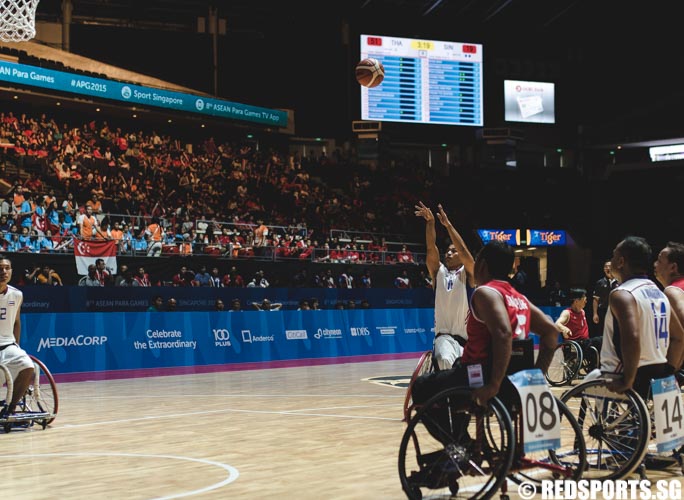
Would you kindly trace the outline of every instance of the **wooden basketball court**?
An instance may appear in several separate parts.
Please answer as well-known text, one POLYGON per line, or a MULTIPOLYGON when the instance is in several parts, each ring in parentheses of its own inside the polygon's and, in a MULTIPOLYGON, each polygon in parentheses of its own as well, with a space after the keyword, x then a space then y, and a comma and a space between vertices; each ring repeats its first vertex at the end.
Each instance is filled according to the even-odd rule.
MULTIPOLYGON (((404 499, 397 471, 398 447, 406 424, 402 423, 403 385, 412 373, 416 360, 403 360, 89 382, 59 383, 60 411, 54 423, 44 431, 38 426, 1 435, 0 469, 2 473, 2 499, 156 499, 189 498, 216 499, 234 498, 361 499, 404 499)), ((651 478, 673 478, 665 472, 651 478)), ((511 484, 510 498, 519 498, 511 484)))

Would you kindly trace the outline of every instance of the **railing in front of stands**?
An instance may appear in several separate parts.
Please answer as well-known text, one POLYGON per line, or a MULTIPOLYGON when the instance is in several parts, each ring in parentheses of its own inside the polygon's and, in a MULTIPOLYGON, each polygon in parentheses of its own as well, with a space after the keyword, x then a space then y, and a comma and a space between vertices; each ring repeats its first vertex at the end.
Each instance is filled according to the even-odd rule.
MULTIPOLYGON (((242 222, 224 222, 202 219, 180 222, 173 218, 159 218, 160 224, 167 232, 162 243, 161 255, 169 256, 180 255, 198 255, 264 261, 296 261, 341 264, 424 264, 426 252, 397 251, 390 250, 391 246, 420 246, 420 244, 408 242, 405 235, 385 233, 372 233, 334 229, 330 233, 336 247, 312 245, 312 233, 302 224, 287 226, 268 225, 268 237, 261 244, 253 238, 260 224, 242 222), (168 232, 172 228, 179 228, 179 232, 168 232), (388 236, 400 241, 387 241, 388 236)), ((108 213, 96 215, 100 223, 106 218, 109 223, 107 231, 111 231, 115 223, 125 224, 129 229, 123 238, 109 237, 117 242, 117 254, 124 256, 152 256, 146 240, 140 237, 154 218, 147 216, 108 213)), ((68 235, 51 235, 52 247, 36 249, 27 246, 14 250, 10 247, 3 250, 7 252, 38 253, 73 253, 74 243, 78 238, 76 225, 68 235)))
MULTIPOLYGON (((225 232, 228 236, 239 235, 250 238, 261 224, 246 222, 231 222, 200 219, 189 221, 186 226, 184 221, 179 222, 176 218, 159 217, 160 224, 167 230, 179 223, 183 229, 180 236, 189 232, 190 228, 194 228, 196 234, 205 236, 210 228, 213 234, 220 235, 225 232)), ((424 242, 415 242, 411 236, 406 234, 362 231, 334 228, 329 230, 329 239, 343 244, 352 243, 367 245, 384 243, 388 245, 419 247, 424 247, 424 242)), ((276 235, 279 239, 290 233, 293 237, 299 236, 304 239, 313 238, 322 243, 323 235, 314 235, 312 231, 308 229, 304 222, 288 226, 267 224, 270 238, 276 235)), ((152 220, 152 216, 131 215, 110 213, 97 216, 100 221, 106 216, 112 224, 114 221, 125 222, 136 232, 142 231, 152 220)))
MULTIPOLYGON (((293 261, 338 264, 360 264, 371 265, 411 264, 418 265, 425 263, 426 254, 422 252, 399 252, 383 250, 355 250, 304 247, 304 248, 277 246, 269 245, 257 247, 253 246, 239 246, 229 243, 225 246, 219 244, 211 245, 203 243, 185 242, 163 244, 161 252, 158 256, 172 256, 187 255, 220 257, 231 259, 262 261, 293 261)), ((21 248, 17 253, 39 253, 72 254, 77 237, 73 236, 59 237, 53 249, 45 248, 35 252, 28 247, 21 248)), ((118 239, 118 246, 117 255, 141 257, 150 256, 147 248, 134 248, 130 240, 118 239)), ((3 252, 14 253, 10 248, 3 252)))
POLYGON ((368 244, 374 242, 384 242, 389 245, 400 245, 424 247, 424 242, 414 242, 409 235, 394 233, 385 233, 362 231, 358 231, 342 229, 330 229, 330 238, 343 243, 355 242, 361 244, 368 244))

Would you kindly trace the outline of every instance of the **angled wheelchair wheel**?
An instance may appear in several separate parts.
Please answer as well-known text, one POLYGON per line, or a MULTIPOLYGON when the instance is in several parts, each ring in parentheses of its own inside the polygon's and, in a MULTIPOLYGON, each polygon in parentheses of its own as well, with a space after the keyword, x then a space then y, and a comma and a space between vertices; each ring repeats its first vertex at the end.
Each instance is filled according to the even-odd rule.
POLYGON ((409 420, 413 405, 412 396, 412 392, 413 386, 417 378, 423 374, 432 372, 434 370, 433 361, 433 351, 426 351, 421 356, 415 368, 406 391, 404 406, 404 421, 406 422, 409 420))
POLYGON ((561 398, 575 417, 582 430, 587 450, 587 465, 583 478, 588 479, 611 480, 624 478, 633 472, 642 462, 646 453, 651 431, 650 417, 645 402, 635 391, 631 390, 622 395, 607 390, 605 379, 597 379, 578 384, 564 393, 561 398))
POLYGON ((552 386, 560 386, 570 384, 577 376, 582 363, 583 356, 581 347, 576 341, 566 340, 558 345, 555 350, 553 357, 545 376, 548 383, 552 386))
POLYGON ((54 378, 49 370, 44 363, 31 354, 30 356, 34 363, 36 374, 33 382, 29 387, 25 396, 19 406, 24 412, 45 412, 50 414, 50 418, 46 419, 43 423, 44 428, 55 420, 58 410, 58 394, 56 384, 54 378))
POLYGON ((595 346, 591 345, 583 349, 583 358, 579 372, 579 376, 586 376, 592 371, 600 366, 600 354, 598 350, 595 346))
MULTIPOLYGON (((13 380, 8 368, 3 365, 0 365, 0 414, 4 413, 7 409, 7 406, 12 399, 13 389, 13 380)), ((4 432, 9 433, 12 428, 12 424, 7 421, 4 415, 0 415, 0 420, 4 421, 1 425, 4 432)))
POLYGON ((0 365, 0 410, 11 401, 12 397, 13 389, 13 381, 9 369, 4 366, 5 365, 0 365))
MULTIPOLYGON (((561 480, 566 479, 579 480, 582 476, 587 464, 587 456, 585 442, 579 423, 565 403, 556 398, 556 404, 559 409, 561 433, 560 446, 522 454, 514 459, 509 478, 519 484, 523 482, 540 483, 544 480, 561 480)), ((518 427, 523 425, 521 413, 517 412, 516 423, 518 427)), ((516 435, 521 431, 516 431, 516 435)))
POLYGON ((512 463, 515 449, 513 427, 508 412, 499 399, 493 398, 486 407, 478 407, 471 399, 472 390, 466 388, 455 388, 441 392, 419 407, 408 423, 401 441, 399 453, 399 474, 403 490, 410 499, 421 499, 425 495, 432 499, 446 499, 458 494, 459 498, 487 499, 492 497, 501 486, 512 463))

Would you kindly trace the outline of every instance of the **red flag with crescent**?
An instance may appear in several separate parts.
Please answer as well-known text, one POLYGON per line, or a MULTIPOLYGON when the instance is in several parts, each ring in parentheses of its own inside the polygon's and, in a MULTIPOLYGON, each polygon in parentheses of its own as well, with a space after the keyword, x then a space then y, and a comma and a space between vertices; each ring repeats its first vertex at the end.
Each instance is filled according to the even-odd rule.
POLYGON ((117 273, 117 264, 116 260, 117 250, 117 242, 114 240, 84 240, 74 239, 74 252, 78 275, 88 275, 88 265, 95 264, 96 260, 100 258, 104 260, 106 269, 113 275, 117 273))

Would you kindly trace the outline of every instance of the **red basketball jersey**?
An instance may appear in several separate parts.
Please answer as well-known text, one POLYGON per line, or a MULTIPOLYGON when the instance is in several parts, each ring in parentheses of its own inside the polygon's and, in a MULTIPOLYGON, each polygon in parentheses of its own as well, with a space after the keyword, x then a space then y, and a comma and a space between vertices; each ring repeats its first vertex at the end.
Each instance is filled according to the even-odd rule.
POLYGON ((569 319, 566 325, 572 333, 568 339, 571 340, 584 340, 589 338, 588 325, 586 319, 585 311, 576 312, 571 308, 567 308, 569 315, 569 319))
POLYGON ((674 287, 679 288, 684 291, 684 278, 680 278, 678 279, 673 281, 669 286, 673 286, 674 287))
MULTIPOLYGON (((501 295, 509 318, 513 335, 513 340, 522 340, 527 338, 529 334, 530 310, 528 299, 520 293, 508 282, 497 280, 493 280, 479 286, 472 295, 477 294, 480 289, 485 287, 493 289, 501 295)), ((468 337, 461 360, 464 364, 479 363, 486 363, 490 355, 491 336, 486 326, 474 313, 471 305, 471 312, 468 317, 467 324, 467 331, 468 337)))

